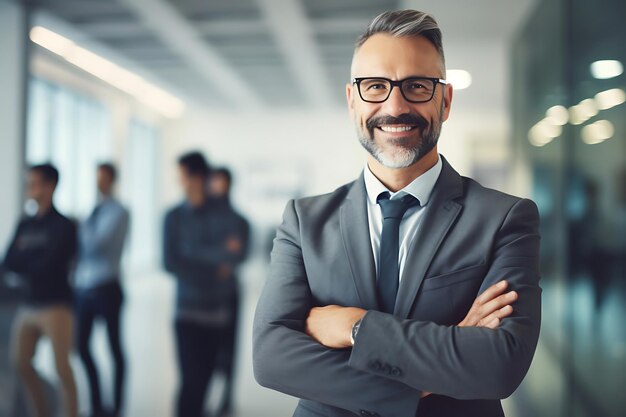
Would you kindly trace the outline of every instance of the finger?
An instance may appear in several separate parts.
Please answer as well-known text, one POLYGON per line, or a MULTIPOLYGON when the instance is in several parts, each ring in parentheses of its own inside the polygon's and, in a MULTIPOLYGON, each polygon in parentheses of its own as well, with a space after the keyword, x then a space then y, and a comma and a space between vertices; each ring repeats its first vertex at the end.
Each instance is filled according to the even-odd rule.
POLYGON ((489 287, 489 288, 475 300, 466 317, 459 325, 462 326, 473 326, 477 325, 479 321, 483 320, 487 316, 503 306, 517 299, 502 293, 507 287, 509 284, 505 281, 501 281, 489 287))
POLYGON ((513 307, 511 305, 507 305, 503 307, 494 312, 487 316, 483 319, 478 322, 478 326, 484 326, 492 321, 496 318, 501 320, 502 319, 511 315, 513 311, 513 307))
POLYGON ((475 299, 471 307, 463 321, 458 325, 462 327, 469 326, 474 326, 487 315, 493 312, 493 310, 484 311, 483 305, 498 297, 505 291, 508 286, 508 281, 503 280, 491 286, 475 299))
POLYGON ((500 295, 505 291, 508 286, 508 282, 505 280, 503 280, 491 286, 481 294, 477 298, 474 304, 478 303, 479 304, 484 304, 495 298, 500 295))
POLYGON ((494 329, 498 327, 500 323, 500 319, 496 318, 495 318, 492 320, 484 326, 480 326, 482 327, 491 328, 489 329, 494 329))
POLYGON ((513 303, 517 300, 518 296, 514 290, 509 292, 501 295, 481 306, 479 310, 479 320, 483 319, 489 315, 505 306, 513 303))

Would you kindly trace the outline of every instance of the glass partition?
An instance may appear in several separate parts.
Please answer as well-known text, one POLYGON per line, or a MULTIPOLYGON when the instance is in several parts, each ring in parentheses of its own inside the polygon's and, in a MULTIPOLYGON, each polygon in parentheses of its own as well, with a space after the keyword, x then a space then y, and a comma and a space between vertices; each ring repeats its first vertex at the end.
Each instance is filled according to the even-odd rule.
POLYGON ((586 1, 578 0, 546 0, 540 2, 516 40, 513 48, 514 94, 513 104, 515 136, 518 156, 530 164, 534 199, 538 203, 542 218, 543 325, 541 339, 535 362, 516 399, 523 416, 622 416, 626 407, 623 390, 626 385, 626 162, 626 109, 624 92, 626 85, 623 67, 626 62, 626 26, 622 23, 626 12, 626 3, 619 0, 586 1))

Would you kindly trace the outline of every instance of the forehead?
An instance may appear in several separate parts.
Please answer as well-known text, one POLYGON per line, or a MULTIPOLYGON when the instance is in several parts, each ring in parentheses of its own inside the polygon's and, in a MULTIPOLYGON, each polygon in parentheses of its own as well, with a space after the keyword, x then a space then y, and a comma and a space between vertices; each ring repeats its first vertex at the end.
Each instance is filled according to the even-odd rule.
POLYGON ((434 45, 428 40, 422 36, 412 37, 397 37, 383 32, 372 36, 356 51, 353 59, 352 72, 353 77, 374 76, 380 76, 395 79, 400 79, 417 75, 435 77, 445 77, 441 72, 441 59, 434 45))

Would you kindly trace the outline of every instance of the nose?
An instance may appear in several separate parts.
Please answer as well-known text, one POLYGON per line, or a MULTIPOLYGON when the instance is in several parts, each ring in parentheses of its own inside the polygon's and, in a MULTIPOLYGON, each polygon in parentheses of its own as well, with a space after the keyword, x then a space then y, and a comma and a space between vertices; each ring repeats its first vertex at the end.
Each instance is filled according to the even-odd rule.
POLYGON ((403 96, 399 86, 394 86, 388 98, 383 104, 383 111, 392 116, 398 116, 410 112, 410 104, 403 96))

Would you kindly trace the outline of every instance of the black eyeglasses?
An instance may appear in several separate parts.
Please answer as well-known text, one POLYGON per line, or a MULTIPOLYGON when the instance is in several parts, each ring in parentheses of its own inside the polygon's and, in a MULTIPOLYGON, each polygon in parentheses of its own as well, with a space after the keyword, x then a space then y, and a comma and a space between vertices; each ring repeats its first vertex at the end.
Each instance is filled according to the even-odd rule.
POLYGON ((433 98, 437 84, 447 85, 446 80, 428 77, 412 77, 397 81, 392 80, 380 77, 361 77, 352 79, 352 83, 356 85, 360 96, 363 101, 371 103, 380 103, 386 101, 389 97, 394 87, 398 86, 404 99, 412 103, 421 103, 430 101, 433 98))

